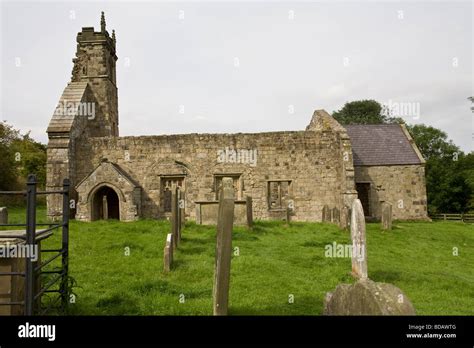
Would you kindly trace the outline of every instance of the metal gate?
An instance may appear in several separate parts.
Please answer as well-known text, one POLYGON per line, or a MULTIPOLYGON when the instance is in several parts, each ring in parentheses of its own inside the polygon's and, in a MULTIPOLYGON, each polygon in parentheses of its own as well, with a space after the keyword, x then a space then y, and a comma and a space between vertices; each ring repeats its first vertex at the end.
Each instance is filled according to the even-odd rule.
POLYGON ((39 250, 39 253, 46 253, 54 255, 44 261, 34 262, 30 256, 25 259, 25 268, 23 272, 0 272, 0 276, 20 277, 24 277, 24 301, 11 302, 1 302, 0 305, 19 306, 24 306, 24 315, 42 315, 49 311, 60 299, 62 311, 67 308, 69 293, 68 280, 69 224, 69 197, 70 183, 69 179, 64 179, 63 184, 63 189, 56 191, 37 191, 37 184, 35 175, 30 174, 27 180, 26 191, 0 191, 0 195, 21 195, 26 196, 26 223, 22 224, 0 224, 0 226, 25 227, 25 231, 18 230, 18 234, 2 234, 0 230, 0 237, 5 238, 24 239, 26 245, 32 248, 38 248, 38 242, 52 235, 55 229, 62 229, 61 242, 61 247, 56 249, 47 249, 39 250), (63 201, 63 210, 61 222, 56 223, 36 223, 37 195, 49 195, 51 194, 58 194, 62 195, 63 201), (35 302, 39 300, 44 293, 57 293, 60 295, 46 308, 41 308, 41 304, 35 307, 35 302), (46 284, 35 290, 35 284, 38 278, 43 275, 52 275, 46 284), (55 260, 61 256, 61 266, 59 270, 46 270, 45 267, 55 260), (55 284, 59 285, 57 289, 52 288, 55 284), (40 227, 39 231, 36 227, 40 227))

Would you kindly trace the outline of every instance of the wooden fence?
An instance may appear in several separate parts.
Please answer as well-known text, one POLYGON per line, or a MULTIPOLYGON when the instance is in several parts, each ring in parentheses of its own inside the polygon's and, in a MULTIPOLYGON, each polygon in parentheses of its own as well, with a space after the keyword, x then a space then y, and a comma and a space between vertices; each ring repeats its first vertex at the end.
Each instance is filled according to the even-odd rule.
POLYGON ((430 216, 431 219, 435 220, 456 221, 462 221, 468 223, 474 223, 474 214, 435 214, 430 216))

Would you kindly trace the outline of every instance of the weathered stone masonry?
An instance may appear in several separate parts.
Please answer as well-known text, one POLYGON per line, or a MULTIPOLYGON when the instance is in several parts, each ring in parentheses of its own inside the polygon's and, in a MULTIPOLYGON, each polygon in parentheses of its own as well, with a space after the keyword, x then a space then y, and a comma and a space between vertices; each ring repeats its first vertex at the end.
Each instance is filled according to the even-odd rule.
MULTIPOLYGON (((424 164, 421 157, 416 157, 416 147, 403 132, 380 124, 383 143, 398 144, 392 152, 382 153, 387 144, 376 146, 365 143, 371 139, 364 134, 366 128, 344 128, 322 109, 315 112, 308 127, 303 131, 258 133, 254 134, 191 134, 127 137, 118 137, 118 106, 115 67, 117 57, 115 52, 116 40, 114 33, 111 38, 105 28, 105 20, 102 16, 100 33, 91 28, 83 28, 77 38, 78 44, 72 77, 60 100, 60 104, 72 104, 69 114, 54 113, 48 128, 49 141, 48 146, 47 181, 48 190, 61 188, 63 178, 70 177, 74 188, 72 194, 77 206, 71 210, 77 219, 87 221, 109 217, 129 221, 140 217, 161 218, 169 216, 171 191, 177 185, 184 194, 186 218, 200 220, 201 208, 218 200, 217 195, 223 176, 233 177, 236 201, 236 208, 245 213, 245 196, 251 196, 253 201, 253 216, 257 219, 280 219, 286 216, 287 207, 292 206, 292 221, 321 221, 323 206, 336 207, 350 206, 357 195, 356 184, 367 185, 367 203, 371 206, 370 215, 376 218, 380 215, 380 202, 386 200, 393 204, 394 218, 426 218, 426 196, 424 180, 424 164), (79 103, 96 106, 94 115, 82 115, 79 103), (254 155, 253 162, 243 155, 239 160, 231 152, 235 150, 254 155), (404 200, 404 208, 397 209, 398 199, 404 200), (223 159, 219 156, 224 150, 231 153, 223 159), (393 152, 399 151, 407 156, 397 156, 393 152), (370 160, 368 165, 360 159, 370 160), (356 150, 352 149, 355 140, 356 150)), ((61 202, 48 199, 48 215, 53 218, 61 213, 61 202)))

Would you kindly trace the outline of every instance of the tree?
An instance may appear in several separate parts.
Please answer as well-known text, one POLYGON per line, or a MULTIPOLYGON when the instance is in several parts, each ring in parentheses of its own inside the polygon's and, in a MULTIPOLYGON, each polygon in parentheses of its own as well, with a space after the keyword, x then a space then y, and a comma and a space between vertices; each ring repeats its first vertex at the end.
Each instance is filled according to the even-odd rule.
POLYGON ((407 128, 421 152, 426 161, 426 183, 427 189, 428 209, 430 213, 462 213, 470 210, 471 203, 474 190, 474 185, 470 185, 469 181, 470 169, 474 168, 469 157, 467 160, 463 152, 450 140, 445 132, 436 128, 422 124, 417 125, 408 125, 407 128))
POLYGON ((46 146, 33 140, 29 134, 21 135, 20 132, 4 122, 0 122, 0 190, 15 190, 24 185, 28 174, 36 174, 39 185, 44 187, 46 179, 46 146))
POLYGON ((362 100, 360 101, 356 101, 348 102, 338 111, 333 112, 333 116, 339 123, 343 125, 356 124, 376 124, 385 123, 386 117, 382 113, 383 108, 382 108, 381 104, 374 100, 362 100))
POLYGON ((423 156, 427 160, 434 157, 440 158, 447 157, 453 159, 457 159, 456 156, 460 154, 460 149, 450 140, 445 132, 436 128, 422 124, 416 125, 407 125, 407 129, 415 141, 423 156))
POLYGON ((17 178, 18 174, 15 161, 15 154, 10 146, 18 134, 13 128, 5 123, 0 122, 0 190, 16 190, 18 186, 17 178))

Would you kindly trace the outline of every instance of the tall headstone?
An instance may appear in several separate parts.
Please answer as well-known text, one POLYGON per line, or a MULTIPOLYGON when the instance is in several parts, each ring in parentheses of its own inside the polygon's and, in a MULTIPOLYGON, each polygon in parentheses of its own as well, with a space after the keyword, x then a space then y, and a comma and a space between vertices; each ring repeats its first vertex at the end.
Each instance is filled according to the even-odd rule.
POLYGON ((352 274, 358 278, 364 279, 368 277, 367 268, 366 234, 365 218, 362 205, 359 199, 355 199, 352 204, 351 221, 352 256, 352 274))
POLYGON ((322 213, 322 222, 330 222, 331 217, 331 213, 330 209, 328 205, 324 205, 322 213))
POLYGON ((349 228, 350 226, 350 210, 347 206, 343 206, 341 210, 339 222, 339 227, 344 230, 349 228))
POLYGON ((170 219, 171 225, 171 231, 173 235, 173 249, 176 249, 178 245, 179 241, 178 236, 177 215, 178 214, 177 209, 177 191, 176 187, 173 187, 171 191, 172 191, 171 200, 171 215, 170 219))
POLYGON ((178 186, 176 190, 176 215, 177 235, 177 241, 180 242, 181 240, 181 209, 179 208, 181 197, 181 191, 178 186))
POLYGON ((8 224, 8 212, 7 207, 0 207, 0 224, 8 224))
POLYGON ((166 243, 164 249, 163 258, 164 268, 164 272, 170 272, 173 261, 173 235, 174 234, 171 233, 167 234, 166 243))
POLYGON ((391 230, 392 228, 392 205, 388 202, 383 202, 382 205, 382 213, 381 217, 382 227, 383 230, 391 230))
POLYGON ((334 207, 331 212, 331 219, 333 223, 338 224, 339 224, 340 218, 340 213, 338 208, 336 207, 334 207))
POLYGON ((107 197, 105 194, 102 198, 102 202, 103 218, 104 220, 108 220, 108 204, 107 197))
POLYGON ((251 196, 247 196, 246 199, 246 204, 247 222, 247 226, 250 228, 254 227, 253 226, 253 208, 252 204, 253 204, 251 196))
POLYGON ((213 311, 214 315, 227 315, 228 311, 228 301, 230 277, 231 258, 232 246, 232 236, 234 213, 234 196, 233 179, 225 176, 222 180, 222 186, 220 194, 217 229, 216 248, 215 271, 213 294, 213 311))
POLYGON ((180 191, 180 199, 179 204, 181 223, 181 228, 183 228, 185 224, 186 221, 185 216, 185 193, 182 191, 180 191))

